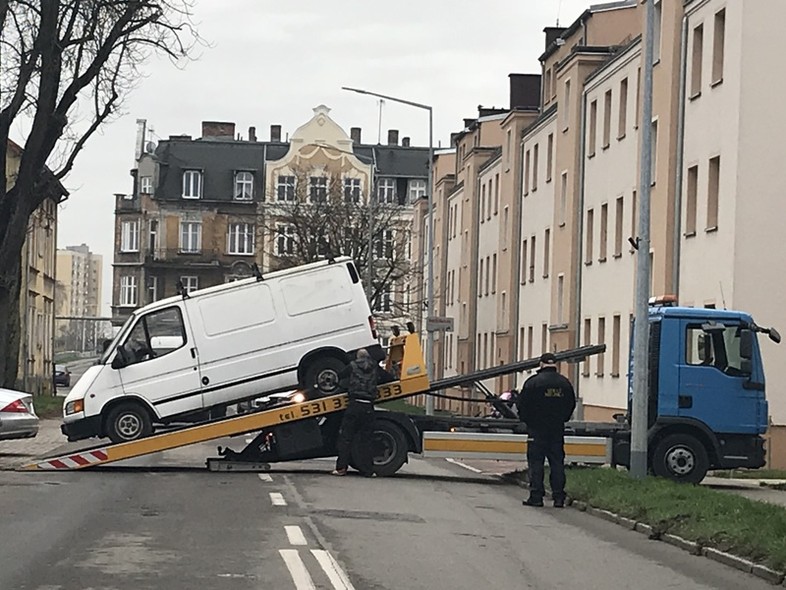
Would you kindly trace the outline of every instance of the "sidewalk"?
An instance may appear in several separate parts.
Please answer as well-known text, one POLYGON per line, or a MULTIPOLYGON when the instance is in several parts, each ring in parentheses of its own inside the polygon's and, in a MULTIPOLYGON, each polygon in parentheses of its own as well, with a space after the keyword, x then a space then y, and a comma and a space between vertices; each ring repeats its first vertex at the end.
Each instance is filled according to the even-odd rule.
POLYGON ((36 437, 25 439, 0 441, 0 470, 6 470, 13 469, 35 458, 49 453, 67 444, 67 440, 60 430, 61 420, 48 419, 40 421, 39 431, 36 437))

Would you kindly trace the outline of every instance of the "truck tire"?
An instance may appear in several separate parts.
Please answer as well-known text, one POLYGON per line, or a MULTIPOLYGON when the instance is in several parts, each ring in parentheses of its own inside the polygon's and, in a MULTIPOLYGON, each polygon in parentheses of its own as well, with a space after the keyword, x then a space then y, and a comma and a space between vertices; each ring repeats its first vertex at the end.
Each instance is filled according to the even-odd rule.
POLYGON ((148 410, 139 403, 131 402, 125 402, 111 408, 106 417, 105 428, 107 436, 115 443, 134 441, 151 435, 153 431, 151 418, 148 410))
POLYGON ((655 475, 684 483, 698 484, 703 480, 709 468, 709 461, 707 451, 702 442, 692 435, 686 434, 672 434, 665 437, 657 443, 652 456, 652 468, 655 475))
POLYGON ((304 374, 304 381, 302 384, 307 390, 319 396, 325 396, 332 395, 339 392, 340 388, 340 383, 339 374, 344 368, 346 364, 337 358, 329 356, 320 356, 310 362, 304 374))
MULTIPOLYGON (((394 475, 407 461, 408 451, 406 436, 397 425, 385 420, 379 420, 374 423, 372 438, 372 445, 374 472, 379 476, 385 477, 394 475)), ((353 460, 353 464, 358 464, 357 460, 353 460)), ((353 455, 355 450, 353 447, 353 455)))

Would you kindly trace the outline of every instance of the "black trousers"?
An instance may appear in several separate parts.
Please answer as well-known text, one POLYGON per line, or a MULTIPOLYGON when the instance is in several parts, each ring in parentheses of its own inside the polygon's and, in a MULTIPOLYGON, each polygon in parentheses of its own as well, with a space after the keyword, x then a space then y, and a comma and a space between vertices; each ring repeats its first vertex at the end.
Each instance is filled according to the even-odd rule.
POLYGON ((537 500, 542 500, 545 494, 544 483, 544 470, 545 460, 548 459, 550 470, 550 483, 554 500, 565 500, 565 486, 566 480, 564 464, 565 455, 564 448, 564 435, 562 431, 549 433, 530 433, 528 443, 527 455, 530 486, 530 498, 537 500))
POLYGON ((371 475, 373 471, 372 436, 374 417, 374 408, 372 403, 351 401, 343 417, 337 444, 338 456, 336 464, 336 470, 343 470, 348 467, 352 453, 353 442, 356 442, 356 457, 358 470, 364 475, 371 475))

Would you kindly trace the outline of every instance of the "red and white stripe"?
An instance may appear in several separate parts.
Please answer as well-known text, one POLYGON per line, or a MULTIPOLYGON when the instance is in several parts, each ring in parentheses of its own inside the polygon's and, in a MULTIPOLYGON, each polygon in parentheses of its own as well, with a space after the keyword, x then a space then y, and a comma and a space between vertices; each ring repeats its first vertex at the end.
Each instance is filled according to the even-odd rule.
POLYGON ((64 456, 44 461, 37 464, 38 469, 45 470, 64 470, 77 469, 106 461, 108 457, 107 449, 98 449, 64 456))

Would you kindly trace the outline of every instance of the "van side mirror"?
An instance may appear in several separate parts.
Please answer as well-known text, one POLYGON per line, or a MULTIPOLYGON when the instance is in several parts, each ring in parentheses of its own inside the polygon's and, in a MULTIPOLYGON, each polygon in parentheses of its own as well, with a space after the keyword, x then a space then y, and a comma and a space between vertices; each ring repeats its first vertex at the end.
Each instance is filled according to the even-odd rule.
POLYGON ((742 329, 740 335, 740 358, 750 361, 753 356, 753 332, 748 329, 742 329))
POLYGON ((774 328, 769 328, 768 336, 774 343, 779 344, 781 341, 781 336, 778 331, 774 328))
POLYGON ((110 366, 114 369, 122 369, 128 365, 126 351, 123 345, 119 345, 116 350, 116 354, 110 366))

